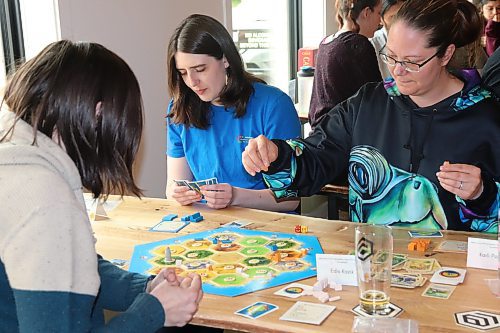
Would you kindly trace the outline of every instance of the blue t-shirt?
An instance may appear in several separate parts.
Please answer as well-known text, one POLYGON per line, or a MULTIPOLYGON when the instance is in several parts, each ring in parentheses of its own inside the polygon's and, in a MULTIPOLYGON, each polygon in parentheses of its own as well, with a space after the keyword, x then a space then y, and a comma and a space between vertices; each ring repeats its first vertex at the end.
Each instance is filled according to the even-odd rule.
MULTIPOLYGON (((185 157, 195 180, 217 177, 219 183, 228 183, 234 186, 249 189, 261 189, 266 188, 260 174, 253 177, 245 171, 241 160, 241 156, 249 140, 262 134, 271 139, 285 139, 296 138, 300 136, 300 122, 292 101, 287 95, 277 88, 259 83, 253 83, 254 91, 247 105, 246 114, 240 118, 234 118, 234 108, 226 109, 222 106, 210 106, 210 116, 208 129, 199 129, 192 126, 188 128, 181 124, 173 124, 171 118, 167 117, 167 155, 176 158, 185 157)), ((172 103, 169 104, 168 113, 171 111, 172 103)))

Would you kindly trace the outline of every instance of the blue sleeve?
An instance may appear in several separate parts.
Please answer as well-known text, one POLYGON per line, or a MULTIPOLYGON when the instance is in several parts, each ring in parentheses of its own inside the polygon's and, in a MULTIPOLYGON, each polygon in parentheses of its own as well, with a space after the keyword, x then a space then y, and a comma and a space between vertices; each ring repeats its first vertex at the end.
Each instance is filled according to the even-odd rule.
POLYGON ((301 131, 301 126, 298 114, 289 96, 282 92, 280 93, 270 107, 266 111, 266 126, 264 135, 270 139, 292 139, 300 137, 301 131))
POLYGON ((125 311, 133 302, 136 297, 141 293, 145 292, 148 277, 141 274, 133 273, 126 271, 99 257, 98 262, 98 270, 101 281, 101 285, 98 296, 98 300, 101 306, 105 309, 116 311, 125 311))
POLYGON ((19 321, 19 332, 56 332, 67 333, 94 332, 154 332, 163 326, 165 318, 162 306, 154 296, 144 293, 139 295, 125 312, 115 317, 105 325, 102 319, 102 315, 92 316, 93 312, 98 311, 99 307, 95 307, 95 297, 71 292, 13 290, 16 303, 17 316, 19 321))
MULTIPOLYGON (((167 116, 166 119, 167 125, 167 148, 166 152, 168 156, 176 158, 184 157, 185 155, 181 134, 184 129, 184 125, 173 124, 171 118, 167 116)), ((169 114, 173 105, 173 101, 170 101, 167 112, 167 115, 169 114)))

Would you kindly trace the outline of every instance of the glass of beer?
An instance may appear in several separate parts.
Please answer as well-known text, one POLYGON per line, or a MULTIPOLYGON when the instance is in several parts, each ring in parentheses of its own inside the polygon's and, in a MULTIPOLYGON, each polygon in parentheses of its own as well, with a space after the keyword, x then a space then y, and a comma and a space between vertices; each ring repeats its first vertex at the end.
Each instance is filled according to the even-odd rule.
POLYGON ((393 243, 392 231, 390 227, 365 224, 356 227, 355 236, 355 241, 356 247, 355 251, 359 293, 360 303, 360 309, 370 314, 383 314, 387 311, 390 300, 390 291, 392 267, 393 243))

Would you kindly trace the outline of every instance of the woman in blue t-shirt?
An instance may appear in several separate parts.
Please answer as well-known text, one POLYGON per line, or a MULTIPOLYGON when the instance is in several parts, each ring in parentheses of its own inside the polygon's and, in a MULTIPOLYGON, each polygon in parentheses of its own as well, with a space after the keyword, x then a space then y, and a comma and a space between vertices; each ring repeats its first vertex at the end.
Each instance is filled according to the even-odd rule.
POLYGON ((262 134, 275 139, 290 139, 300 136, 300 122, 292 101, 286 94, 274 87, 267 85, 261 80, 246 71, 237 49, 230 35, 223 25, 213 18, 203 15, 196 14, 188 17, 178 26, 170 40, 168 47, 168 86, 172 100, 168 107, 167 126, 167 196, 174 199, 182 205, 188 205, 201 200, 203 195, 209 207, 220 209, 231 205, 277 211, 290 211, 296 208, 299 201, 295 200, 278 203, 274 200, 270 190, 266 188, 261 175, 251 176, 245 171, 241 163, 241 155, 249 140, 262 134), (219 184, 201 186, 201 192, 195 191, 173 180, 198 181, 216 177, 219 184))

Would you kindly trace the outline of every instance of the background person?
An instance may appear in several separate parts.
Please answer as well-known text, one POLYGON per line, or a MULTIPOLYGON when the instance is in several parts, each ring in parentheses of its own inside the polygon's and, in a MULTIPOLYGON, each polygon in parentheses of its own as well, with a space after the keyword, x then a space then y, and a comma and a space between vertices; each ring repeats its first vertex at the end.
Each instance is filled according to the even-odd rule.
POLYGON ((143 124, 141 95, 137 80, 128 65, 119 57, 99 44, 59 41, 48 46, 39 54, 21 66, 8 81, 0 111, 0 228, 0 326, 4 332, 152 332, 163 326, 182 326, 191 320, 202 297, 200 276, 194 275, 181 280, 173 271, 162 271, 152 282, 148 277, 122 270, 97 256, 94 245, 95 241, 85 206, 82 187, 91 191, 96 198, 111 193, 140 195, 132 174, 132 166, 139 144, 143 124), (124 312, 105 324, 103 309, 124 312))
POLYGON ((376 52, 369 40, 378 28, 380 21, 381 0, 337 0, 336 5, 339 28, 338 32, 323 39, 319 46, 316 61, 316 67, 308 117, 312 130, 316 127, 324 115, 333 107, 351 96, 363 85, 368 82, 377 82, 382 80, 378 66, 376 52))
POLYGON ((196 14, 188 17, 178 26, 170 40, 168 48, 168 81, 170 94, 173 98, 168 108, 167 125, 167 196, 174 199, 182 205, 188 205, 201 199, 200 195, 184 186, 178 186, 173 180, 200 180, 217 177, 219 184, 203 186, 202 191, 209 207, 220 209, 231 205, 277 211, 293 211, 298 205, 299 201, 276 203, 270 190, 266 188, 261 175, 251 176, 247 174, 241 164, 241 154, 250 139, 262 134, 272 138, 286 139, 300 137, 300 124, 297 113, 290 98, 280 90, 268 85, 244 70, 243 62, 230 35, 223 25, 209 16, 196 14))
POLYGON ((355 95, 329 112, 310 136, 304 140, 269 140, 263 136, 249 142, 242 159, 246 170, 252 175, 263 170, 268 174, 264 177, 278 199, 293 195, 306 196, 316 193, 326 184, 344 174, 349 178, 349 200, 351 221, 416 228, 477 231, 497 233, 498 227, 500 160, 500 119, 499 106, 489 91, 449 72, 445 69, 455 49, 474 41, 481 32, 481 20, 474 6, 465 0, 452 1, 444 0, 407 0, 396 16, 389 32, 387 45, 382 56, 391 67, 392 81, 367 84, 355 95))
MULTIPOLYGON (((381 15, 382 27, 375 32, 373 38, 370 39, 377 53, 386 45, 387 41, 387 32, 389 29, 393 19, 399 9, 403 4, 405 0, 382 0, 382 3, 380 15, 381 15)), ((390 71, 386 64, 385 64, 379 56, 378 61, 379 69, 384 79, 390 77, 390 71)))

